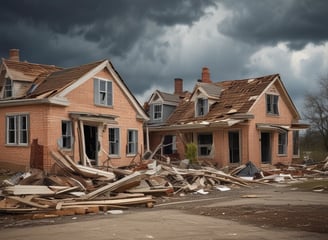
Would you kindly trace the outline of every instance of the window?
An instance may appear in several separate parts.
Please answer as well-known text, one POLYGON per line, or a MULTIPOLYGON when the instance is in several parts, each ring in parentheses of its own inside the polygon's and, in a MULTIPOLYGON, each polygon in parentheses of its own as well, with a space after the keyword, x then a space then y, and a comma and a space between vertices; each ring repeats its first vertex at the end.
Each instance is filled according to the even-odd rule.
POLYGON ((172 154, 176 153, 177 149, 176 142, 176 136, 172 135, 165 135, 163 145, 163 154, 172 154))
POLYGON ((7 78, 5 82, 4 93, 4 98, 9 98, 13 96, 12 89, 12 83, 11 79, 7 78))
POLYGON ((153 107, 153 119, 156 120, 160 120, 162 117, 162 104, 154 104, 153 107))
POLYGON ((127 154, 137 154, 138 138, 138 131, 136 130, 128 130, 128 139, 127 154))
POLYGON ((62 148, 71 149, 72 147, 72 142, 73 144, 72 137, 72 122, 70 121, 62 121, 62 142, 61 146, 62 148))
POLYGON ((287 133, 279 133, 278 140, 278 154, 283 155, 287 154, 287 133))
POLYGON ((198 137, 198 156, 209 156, 211 154, 212 146, 212 142, 213 142, 212 138, 212 134, 208 133, 203 133, 205 134, 199 134, 198 137))
POLYGON ((197 99, 196 110, 196 116, 203 116, 207 114, 208 112, 208 99, 200 98, 197 99))
POLYGON ((295 156, 299 156, 299 131, 297 130, 295 131, 293 131, 293 155, 295 156))
POLYGON ((108 106, 112 106, 113 105, 113 101, 112 82, 110 81, 98 79, 94 79, 94 100, 96 105, 108 106))
POLYGON ((109 154, 112 155, 119 155, 120 143, 120 135, 119 128, 109 128, 109 154))
POLYGON ((27 145, 28 143, 28 136, 29 122, 28 115, 26 114, 20 114, 22 115, 17 115, 7 116, 6 121, 6 133, 7 131, 6 142, 7 144, 16 145, 27 145))
POLYGON ((266 95, 267 105, 267 113, 277 115, 279 114, 278 107, 278 100, 279 96, 275 95, 268 95, 270 94, 266 95))

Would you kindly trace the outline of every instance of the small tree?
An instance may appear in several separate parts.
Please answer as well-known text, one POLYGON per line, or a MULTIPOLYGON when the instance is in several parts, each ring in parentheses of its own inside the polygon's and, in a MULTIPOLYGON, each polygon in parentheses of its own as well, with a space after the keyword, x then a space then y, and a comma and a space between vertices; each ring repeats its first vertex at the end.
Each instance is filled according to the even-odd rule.
POLYGON ((194 143, 187 143, 186 148, 186 158, 190 160, 192 164, 197 162, 197 145, 194 143))
POLYGON ((316 92, 307 94, 305 100, 305 110, 303 113, 304 118, 308 120, 311 124, 312 130, 317 131, 320 135, 322 139, 326 153, 328 150, 328 74, 326 77, 322 77, 319 83, 319 90, 316 92))

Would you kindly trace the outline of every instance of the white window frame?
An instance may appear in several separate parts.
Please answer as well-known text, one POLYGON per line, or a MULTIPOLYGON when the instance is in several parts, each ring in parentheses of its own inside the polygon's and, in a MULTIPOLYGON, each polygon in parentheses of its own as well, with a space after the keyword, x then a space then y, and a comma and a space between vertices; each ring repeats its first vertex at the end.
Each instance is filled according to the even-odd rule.
POLYGON ((29 114, 17 114, 15 115, 7 115, 6 118, 6 144, 8 145, 23 146, 27 146, 29 142, 29 114), (12 129, 10 129, 10 119, 12 119, 14 124, 12 129), (11 139, 12 133, 14 138, 12 141, 11 139), (23 120, 24 122, 21 121, 23 120))
POLYGON ((271 94, 266 94, 266 110, 267 114, 275 115, 279 115, 279 95, 271 94))
POLYGON ((288 132, 283 132, 285 133, 278 133, 278 155, 287 155, 288 143, 288 132))
POLYGON ((136 129, 128 129, 127 132, 127 155, 133 156, 137 154, 138 150, 138 130, 136 129), (129 134, 132 133, 132 135, 129 134))
POLYGON ((13 97, 13 84, 11 79, 7 78, 5 81, 4 90, 4 98, 9 98, 13 97))
POLYGON ((113 105, 113 82, 110 80, 98 78, 94 78, 94 101, 96 105, 104 106, 108 107, 112 107, 113 105))
POLYGON ((121 143, 120 142, 120 128, 114 127, 109 127, 108 130, 109 149, 109 155, 113 157, 118 157, 120 154, 121 143), (115 132, 112 132, 113 131, 115 132))
POLYGON ((198 133, 197 138, 198 154, 199 157, 209 157, 211 155, 213 142, 213 133, 205 132, 203 133, 198 133), (209 143, 201 143, 200 140, 200 136, 202 135, 206 135, 211 136, 211 142, 209 143), (202 154, 202 153, 205 149, 207 153, 208 154, 202 154))
POLYGON ((208 99, 206 98, 205 98, 200 97, 196 99, 196 104, 195 111, 196 109, 196 114, 197 118, 199 116, 204 116, 208 113, 209 109, 208 99))
POLYGON ((61 124, 62 134, 62 139, 61 148, 66 149, 72 149, 73 144, 73 140, 72 121, 68 120, 62 120, 61 124))
POLYGON ((159 103, 155 103, 157 104, 153 104, 153 119, 156 120, 160 120, 162 119, 163 111, 163 105, 159 103), (161 109, 156 109, 156 108, 160 108, 161 109))

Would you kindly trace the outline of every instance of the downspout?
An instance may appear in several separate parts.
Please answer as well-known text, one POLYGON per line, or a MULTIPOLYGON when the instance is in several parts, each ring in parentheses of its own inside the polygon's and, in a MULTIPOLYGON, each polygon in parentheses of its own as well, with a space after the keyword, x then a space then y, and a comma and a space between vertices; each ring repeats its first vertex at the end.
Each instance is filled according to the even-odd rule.
POLYGON ((146 148, 147 152, 150 151, 149 140, 149 129, 147 125, 146 126, 146 148))

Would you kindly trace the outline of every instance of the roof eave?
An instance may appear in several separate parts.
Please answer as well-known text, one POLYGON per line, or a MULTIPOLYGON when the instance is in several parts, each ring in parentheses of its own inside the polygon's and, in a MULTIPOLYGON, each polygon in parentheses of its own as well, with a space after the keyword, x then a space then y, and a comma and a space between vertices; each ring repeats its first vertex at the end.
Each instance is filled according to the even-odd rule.
POLYGON ((61 106, 68 106, 69 104, 69 103, 66 99, 53 97, 54 98, 45 98, 39 99, 35 98, 31 99, 20 99, 10 100, 0 101, 0 107, 4 107, 21 106, 27 105, 46 104, 51 104, 61 106))

